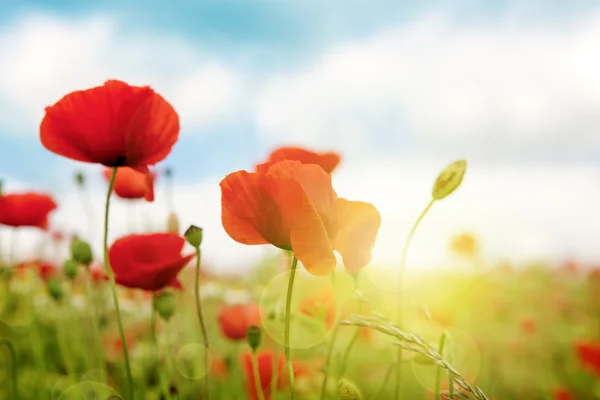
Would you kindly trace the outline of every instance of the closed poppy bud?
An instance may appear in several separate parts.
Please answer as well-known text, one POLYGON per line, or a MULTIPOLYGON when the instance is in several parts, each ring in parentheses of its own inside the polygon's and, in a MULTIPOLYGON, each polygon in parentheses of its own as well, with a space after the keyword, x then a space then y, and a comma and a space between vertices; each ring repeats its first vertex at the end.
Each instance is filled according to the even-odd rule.
POLYGON ((339 400, 362 400, 363 398, 359 389, 353 383, 346 379, 342 379, 339 384, 339 400))
POLYGON ((247 328, 247 340, 250 347, 253 351, 255 351, 259 348, 261 341, 261 335, 262 331, 261 331, 260 327, 254 325, 247 328))
POLYGON ((79 267, 79 263, 76 261, 72 259, 67 259, 63 264, 63 272, 66 277, 71 280, 74 279, 77 275, 79 267))
POLYGON ((53 279, 53 280, 48 281, 47 286, 48 292, 53 299, 58 302, 59 301, 63 298, 64 293, 59 281, 53 279))
POLYGON ((171 212, 168 217, 167 226, 167 232, 170 233, 175 234, 179 234, 180 225, 179 224, 179 220, 176 214, 172 212, 171 212))
POLYGON ((83 186, 85 183, 85 175, 81 172, 77 172, 75 176, 75 179, 78 186, 83 186))
POLYGON ((161 318, 167 321, 172 317, 175 311, 175 296, 173 292, 169 291, 164 291, 155 297, 153 304, 156 311, 157 311, 161 318))
POLYGON ((84 265, 89 265, 93 259, 93 254, 90 245, 86 242, 76 237, 72 240, 70 248, 72 259, 84 265))
POLYGON ((202 242, 203 236, 203 229, 199 227, 192 225, 186 231, 184 235, 189 244, 193 246, 195 248, 199 248, 202 242))
POLYGON ((461 185, 467 166, 467 160, 459 160, 447 166, 440 174, 433 185, 432 195, 435 200, 440 200, 446 197, 455 191, 461 185))

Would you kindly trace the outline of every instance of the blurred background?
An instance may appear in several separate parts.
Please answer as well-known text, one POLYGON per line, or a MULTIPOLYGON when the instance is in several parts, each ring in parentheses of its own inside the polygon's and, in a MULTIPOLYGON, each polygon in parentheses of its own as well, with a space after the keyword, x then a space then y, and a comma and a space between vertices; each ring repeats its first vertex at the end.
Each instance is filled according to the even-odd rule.
MULTIPOLYGON (((451 253, 447 249, 452 237, 463 232, 476 236, 480 245, 480 264, 536 262, 552 267, 572 261, 586 268, 600 262, 600 212, 599 128, 600 124, 600 8, 595 1, 432 1, 362 0, 292 1, 288 0, 114 1, 83 2, 65 1, 0 1, 0 175, 6 191, 35 190, 53 192, 60 206, 51 218, 54 230, 84 234, 86 213, 74 177, 76 170, 85 172, 88 196, 98 222, 94 244, 99 254, 101 212, 106 183, 98 166, 85 167, 50 153, 41 146, 38 135, 44 109, 70 91, 96 86, 111 78, 152 87, 172 103, 181 116, 181 137, 168 159, 157 166, 157 201, 132 205, 116 198, 111 218, 111 240, 131 230, 164 230, 168 214, 167 199, 171 195, 183 230, 191 223, 205 228, 204 257, 213 273, 245 273, 270 249, 238 245, 225 234, 220 223, 220 179, 233 170, 250 169, 278 145, 301 145, 311 149, 339 151, 344 159, 333 177, 338 196, 375 203, 384 218, 372 264, 391 267, 399 262, 398 250, 416 217, 429 201, 432 183, 441 169, 459 157, 470 160, 463 186, 453 196, 435 205, 420 227, 408 258, 408 269, 448 268, 451 253), (173 194, 168 195, 164 169, 173 168, 173 194)), ((36 246, 38 232, 19 231, 18 252, 25 255, 36 246)), ((8 231, 1 228, 0 245, 5 252, 10 245, 8 231)))

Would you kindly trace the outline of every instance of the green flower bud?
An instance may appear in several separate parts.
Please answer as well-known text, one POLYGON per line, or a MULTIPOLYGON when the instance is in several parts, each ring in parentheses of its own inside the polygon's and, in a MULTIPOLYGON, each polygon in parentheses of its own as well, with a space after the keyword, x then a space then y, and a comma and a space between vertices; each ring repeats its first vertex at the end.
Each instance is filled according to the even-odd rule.
POLYGON ((76 173, 75 178, 76 182, 79 186, 83 186, 85 183, 85 175, 83 174, 84 173, 80 171, 76 173))
POLYGON ((246 329, 247 336, 247 341, 250 347, 254 352, 260 347, 261 341, 261 334, 262 332, 260 327, 256 326, 251 326, 246 329))
POLYGON ((194 248, 199 248, 202 242, 203 236, 203 229, 199 227, 192 225, 185 231, 184 236, 190 245, 191 244, 194 248))
POLYGON ((72 259, 81 264, 85 265, 89 265, 93 259, 93 254, 90 245, 86 242, 76 237, 72 240, 70 248, 72 259))
POLYGON ((67 259, 63 264, 63 272, 66 277, 70 280, 74 279, 77 276, 79 268, 79 263, 76 261, 72 259, 67 259))
POLYGON ((362 400, 363 398, 361 393, 359 389, 353 383, 346 379, 342 379, 339 384, 339 400, 362 400))
POLYGON ((433 185, 432 195, 435 200, 440 200, 446 197, 452 193, 461 185, 467 166, 467 160, 459 160, 447 166, 440 174, 433 185))
POLYGON ((153 306, 159 315, 163 320, 168 321, 173 315, 175 311, 175 296, 173 292, 169 291, 165 291, 154 297, 153 306))
POLYGON ((64 293, 61 285, 59 281, 54 279, 47 282, 47 288, 50 295, 55 301, 59 302, 63 297, 64 293))

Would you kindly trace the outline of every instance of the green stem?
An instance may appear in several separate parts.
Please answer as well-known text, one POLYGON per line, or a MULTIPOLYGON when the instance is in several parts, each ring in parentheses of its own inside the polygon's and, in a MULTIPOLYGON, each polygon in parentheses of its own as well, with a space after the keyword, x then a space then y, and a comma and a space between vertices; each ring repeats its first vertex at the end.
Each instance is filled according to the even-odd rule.
POLYGON ((262 386, 260 378, 260 372, 258 366, 258 362, 257 358, 256 351, 252 351, 252 366, 253 370, 254 382, 258 397, 259 400, 265 400, 264 393, 262 389, 262 386))
POLYGON ((96 292, 94 287, 92 274, 89 266, 85 266, 86 274, 85 281, 88 300, 88 306, 90 309, 90 314, 92 322, 92 333, 96 351, 96 360, 97 366, 102 372, 104 369, 104 360, 101 339, 101 335, 98 322, 99 316, 99 311, 98 309, 96 292))
MULTIPOLYGON (((448 371, 449 377, 449 399, 452 400, 454 399, 454 375, 452 372, 448 371)), ((447 353, 447 361, 452 364, 453 360, 451 348, 449 348, 447 353)), ((448 331, 444 331, 444 335, 446 338, 446 342, 451 344, 451 337, 448 331)), ((440 355, 442 355, 441 352, 440 355)))
POLYGON ((290 324, 291 306, 293 286, 298 260, 294 254, 293 261, 291 267, 286 300, 286 313, 284 335, 284 344, 285 354, 289 378, 291 399, 295 400, 295 379, 290 351, 290 324))
POLYGON ((331 339, 330 339, 325 362, 324 371, 324 376, 321 388, 320 400, 324 400, 325 398, 330 367, 333 350, 339 329, 339 324, 336 324, 332 333, 331 339))
POLYGON ((117 292, 115 277, 111 267, 108 252, 108 238, 109 210, 110 200, 118 168, 114 166, 112 173, 107 193, 106 200, 104 220, 104 235, 103 240, 104 262, 109 278, 112 296, 115 307, 116 317, 121 338, 124 356, 126 373, 128 385, 129 400, 134 400, 134 390, 133 381, 130 364, 128 347, 123 326, 117 292))
POLYGON ((395 364, 391 363, 393 364, 390 364, 387 370, 383 380, 380 389, 374 399, 376 400, 380 398, 384 392, 386 388, 391 376, 393 371, 394 371, 395 364))
MULTIPOLYGON (((441 390, 440 390, 442 375, 443 368, 437 365, 436 370, 435 393, 435 399, 440 399, 440 396, 441 390)), ((438 353, 439 353, 442 358, 443 354, 446 340, 446 333, 444 332, 441 336, 438 349, 438 353)))
POLYGON ((279 369, 279 347, 277 346, 273 346, 275 347, 274 351, 274 355, 272 369, 271 383, 270 388, 271 398, 274 398, 277 390, 278 377, 279 369))
POLYGON ((151 333, 153 344, 154 352, 153 356, 153 360, 156 366, 156 371, 159 376, 160 388, 162 392, 165 399, 171 399, 169 390, 168 385, 164 378, 164 373, 163 375, 162 370, 159 366, 159 349, 157 333, 156 326, 156 310, 154 306, 154 302, 156 295, 154 291, 152 294, 152 301, 151 316, 150 325, 151 333))
MULTIPOLYGON (((172 358, 170 334, 169 330, 168 321, 164 321, 165 325, 164 332, 166 345, 165 352, 165 358, 167 362, 167 370, 168 376, 175 380, 174 369, 174 363, 172 358)), ((176 386, 176 381, 172 383, 176 386)), ((173 396, 170 398, 176 397, 177 399, 177 395, 173 396)))
MULTIPOLYGON (((425 216, 436 201, 433 197, 426 207, 419 216, 412 227, 406 240, 402 250, 399 271, 399 282, 398 305, 398 319, 397 323, 399 328, 402 329, 403 321, 402 308, 403 304, 402 297, 402 289, 407 252, 413 237, 418 227, 425 216)), ((395 400, 400 399, 400 393, 402 370, 403 349, 398 346, 397 355, 396 379, 395 396, 395 400)))
POLYGON ((0 346, 5 345, 8 349, 10 354, 13 372, 12 370, 12 396, 13 400, 18 400, 17 375, 17 363, 16 352, 14 347, 10 340, 6 338, 0 338, 0 346))
POLYGON ((199 288, 200 265, 201 255, 200 247, 198 246, 196 249, 196 257, 195 280, 194 290, 195 294, 196 308, 197 314, 201 328, 205 349, 205 371, 206 373, 203 379, 204 381, 204 399, 209 399, 209 387, 208 374, 209 362, 208 358, 209 354, 209 343, 207 331, 203 316, 200 299, 199 288))
POLYGON ((348 359, 352 349, 357 340, 359 336, 360 330, 358 327, 355 331, 344 352, 341 364, 341 368, 338 374, 338 382, 344 375, 346 370, 347 362, 348 359))

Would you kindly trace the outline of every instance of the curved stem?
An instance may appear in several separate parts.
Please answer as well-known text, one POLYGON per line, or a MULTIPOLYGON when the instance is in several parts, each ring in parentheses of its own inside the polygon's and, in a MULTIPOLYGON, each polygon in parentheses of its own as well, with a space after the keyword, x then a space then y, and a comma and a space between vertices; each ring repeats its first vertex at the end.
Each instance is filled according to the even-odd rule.
MULTIPOLYGON (((439 399, 440 397, 441 390, 440 389, 441 384, 442 372, 443 368, 438 365, 436 369, 435 393, 435 399, 439 399)), ((441 335, 438 349, 438 353, 443 357, 443 355, 446 339, 446 334, 445 332, 441 335)))
POLYGON ((204 377, 204 398, 208 400, 209 396, 208 367, 209 344, 206 326, 203 317, 200 299, 199 290, 200 263, 201 257, 201 252, 199 247, 196 247, 196 257, 195 280, 194 288, 196 305, 197 314, 201 328, 205 349, 205 370, 206 374, 204 377))
POLYGON ((12 365, 13 372, 12 375, 12 394, 13 400, 18 400, 17 377, 17 361, 15 348, 10 340, 6 338, 0 338, 0 346, 5 345, 8 349, 10 354, 12 365))
POLYGON ((109 278, 112 296, 115 307, 116 317, 121 338, 124 356, 126 373, 128 385, 129 400, 134 400, 134 390, 129 357, 129 353, 122 321, 116 286, 115 277, 111 267, 108 252, 108 229, 110 200, 118 168, 114 166, 112 173, 107 193, 106 200, 104 220, 104 229, 103 246, 105 267, 109 278))
POLYGON ((291 304, 293 286, 298 260, 294 255, 291 267, 286 300, 286 315, 285 319, 284 344, 285 354, 289 378, 291 399, 295 400, 295 379, 290 351, 290 326, 291 304))
POLYGON ((329 372, 334 345, 336 340, 339 329, 339 324, 336 325, 332 333, 331 339, 329 343, 326 359, 325 361, 324 376, 321 388, 320 400, 324 400, 325 398, 327 385, 329 376, 329 372))
MULTIPOLYGON (((397 323, 399 328, 402 329, 403 325, 403 321, 402 308, 403 304, 402 297, 402 287, 407 254, 407 251, 414 235, 418 227, 425 216, 436 201, 433 197, 426 207, 419 216, 413 225, 402 250, 399 271, 399 282, 398 305, 398 319, 397 323)), ((400 390, 402 366, 403 350, 400 346, 397 351, 397 367, 395 394, 395 399, 398 400, 400 397, 400 390)))
POLYGON ((258 362, 257 358, 256 351, 252 351, 251 358, 252 356, 252 364, 254 380, 255 389, 256 389, 258 397, 259 400, 265 400, 264 394, 261 383, 260 376, 260 372, 258 366, 258 362))

